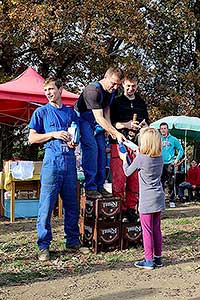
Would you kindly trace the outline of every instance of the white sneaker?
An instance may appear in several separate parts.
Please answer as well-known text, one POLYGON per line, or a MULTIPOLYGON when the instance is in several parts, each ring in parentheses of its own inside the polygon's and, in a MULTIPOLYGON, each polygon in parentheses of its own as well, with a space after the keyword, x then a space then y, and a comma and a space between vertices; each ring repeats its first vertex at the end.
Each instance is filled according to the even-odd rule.
POLYGON ((170 208, 175 208, 176 206, 175 202, 170 202, 169 205, 170 208))

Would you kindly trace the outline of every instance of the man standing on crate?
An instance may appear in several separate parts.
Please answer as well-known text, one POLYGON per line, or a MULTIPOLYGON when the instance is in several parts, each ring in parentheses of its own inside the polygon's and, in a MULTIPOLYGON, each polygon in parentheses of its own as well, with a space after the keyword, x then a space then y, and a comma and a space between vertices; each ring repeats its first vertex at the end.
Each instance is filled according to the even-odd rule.
MULTIPOLYGON (((147 107, 143 99, 136 93, 138 85, 138 78, 136 74, 132 73, 127 73, 124 78, 122 84, 124 89, 124 93, 113 101, 111 105, 111 121, 113 125, 118 130, 129 140, 137 144, 137 136, 140 127, 145 127, 148 123, 148 116, 147 107), (135 123, 133 122, 133 118, 134 114, 136 118, 135 123), (139 122, 141 124, 138 126, 139 122)), ((113 195, 121 198, 122 202, 123 220, 128 219, 129 222, 134 222, 138 217, 136 213, 136 208, 138 200, 138 173, 136 172, 128 177, 124 174, 123 167, 123 163, 119 155, 119 145, 115 140, 111 140, 111 162, 112 184, 112 191, 113 195)), ((131 161, 134 159, 135 155, 133 151, 127 147, 128 154, 131 161)))
POLYGON ((175 205, 176 197, 176 189, 175 174, 176 170, 175 168, 178 164, 184 153, 183 148, 181 144, 176 137, 173 136, 169 133, 168 124, 164 122, 160 124, 160 129, 162 144, 162 154, 164 163, 161 181, 164 189, 165 185, 167 185, 168 189, 169 201, 169 205, 171 208, 175 208, 176 204, 175 205), (176 157, 176 153, 177 151, 177 155, 176 157))
POLYGON ((94 82, 85 87, 75 106, 76 110, 80 113, 80 126, 82 154, 82 165, 85 176, 85 186, 86 196, 95 199, 105 197, 103 198, 108 198, 112 196, 110 193, 105 190, 103 186, 106 178, 106 160, 105 141, 104 130, 106 130, 113 138, 119 140, 117 141, 125 140, 124 136, 111 125, 110 116, 110 105, 115 97, 115 93, 123 78, 123 72, 120 68, 110 67, 106 72, 103 79, 98 82, 94 82))
POLYGON ((43 86, 45 95, 50 103, 36 109, 33 114, 29 124, 30 131, 29 138, 30 143, 44 143, 45 153, 41 174, 41 188, 38 214, 37 227, 38 238, 37 243, 40 251, 39 260, 44 261, 50 259, 49 250, 50 244, 52 240, 51 219, 52 212, 60 194, 63 202, 64 218, 64 229, 66 240, 66 249, 69 251, 77 250, 80 246, 78 221, 79 217, 79 211, 77 197, 77 181, 76 162, 74 152, 76 143, 68 131, 73 121, 78 125, 78 119, 74 110, 62 104, 61 96, 63 87, 60 80, 52 78, 48 78, 44 82, 43 86))

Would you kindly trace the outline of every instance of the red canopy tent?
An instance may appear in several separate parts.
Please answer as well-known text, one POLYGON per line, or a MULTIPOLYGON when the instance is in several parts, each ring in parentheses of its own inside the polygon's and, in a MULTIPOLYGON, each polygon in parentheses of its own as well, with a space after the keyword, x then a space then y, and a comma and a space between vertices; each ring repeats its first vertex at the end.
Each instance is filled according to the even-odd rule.
MULTIPOLYGON (((0 84, 0 124, 6 124, 19 125, 25 123, 29 121, 33 111, 42 104, 46 104, 48 100, 46 98, 44 94, 43 88, 43 84, 44 78, 40 75, 31 67, 30 67, 19 76, 15 79, 3 84, 0 84)), ((65 105, 73 106, 75 101, 79 96, 63 89, 62 96, 62 100, 65 105)))

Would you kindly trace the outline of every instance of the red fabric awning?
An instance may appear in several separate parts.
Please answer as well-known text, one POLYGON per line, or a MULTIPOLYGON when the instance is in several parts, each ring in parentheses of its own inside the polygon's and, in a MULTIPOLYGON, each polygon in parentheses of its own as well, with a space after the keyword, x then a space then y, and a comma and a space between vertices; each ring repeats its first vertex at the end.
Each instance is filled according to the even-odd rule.
MULTIPOLYGON (((36 107, 48 102, 44 94, 43 88, 43 84, 44 78, 33 69, 30 67, 15 79, 0 85, 0 124, 8 124, 17 125, 25 123, 29 121, 32 114, 36 107)), ((67 91, 63 88, 62 96, 62 100, 65 105, 73 106, 78 97, 78 95, 67 91)))

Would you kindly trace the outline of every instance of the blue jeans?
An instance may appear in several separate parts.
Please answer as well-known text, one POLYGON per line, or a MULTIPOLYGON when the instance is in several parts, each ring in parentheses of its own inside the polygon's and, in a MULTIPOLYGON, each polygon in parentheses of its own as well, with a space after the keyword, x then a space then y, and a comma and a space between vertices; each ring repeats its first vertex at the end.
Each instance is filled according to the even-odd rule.
POLYGON ((38 213, 37 228, 38 238, 37 243, 40 250, 43 249, 49 248, 52 239, 51 222, 51 218, 52 212, 55 206, 59 193, 61 197, 63 202, 64 220, 64 229, 66 240, 66 246, 69 247, 80 244, 79 235, 78 218, 79 220, 79 211, 77 195, 77 182, 76 163, 74 154, 60 155, 56 156, 55 153, 49 152, 51 153, 46 154, 44 159, 43 164, 41 175, 41 186, 40 199, 38 213))
POLYGON ((184 190, 188 188, 191 188, 192 187, 191 183, 187 182, 181 182, 183 183, 179 184, 178 190, 178 194, 180 198, 183 198, 184 196, 184 190))
POLYGON ((84 171, 85 179, 85 190, 97 190, 102 188, 106 178, 106 158, 105 143, 105 139, 104 132, 100 132, 94 135, 94 124, 85 119, 80 118, 80 125, 81 139, 80 137, 82 152, 82 166, 84 171))

